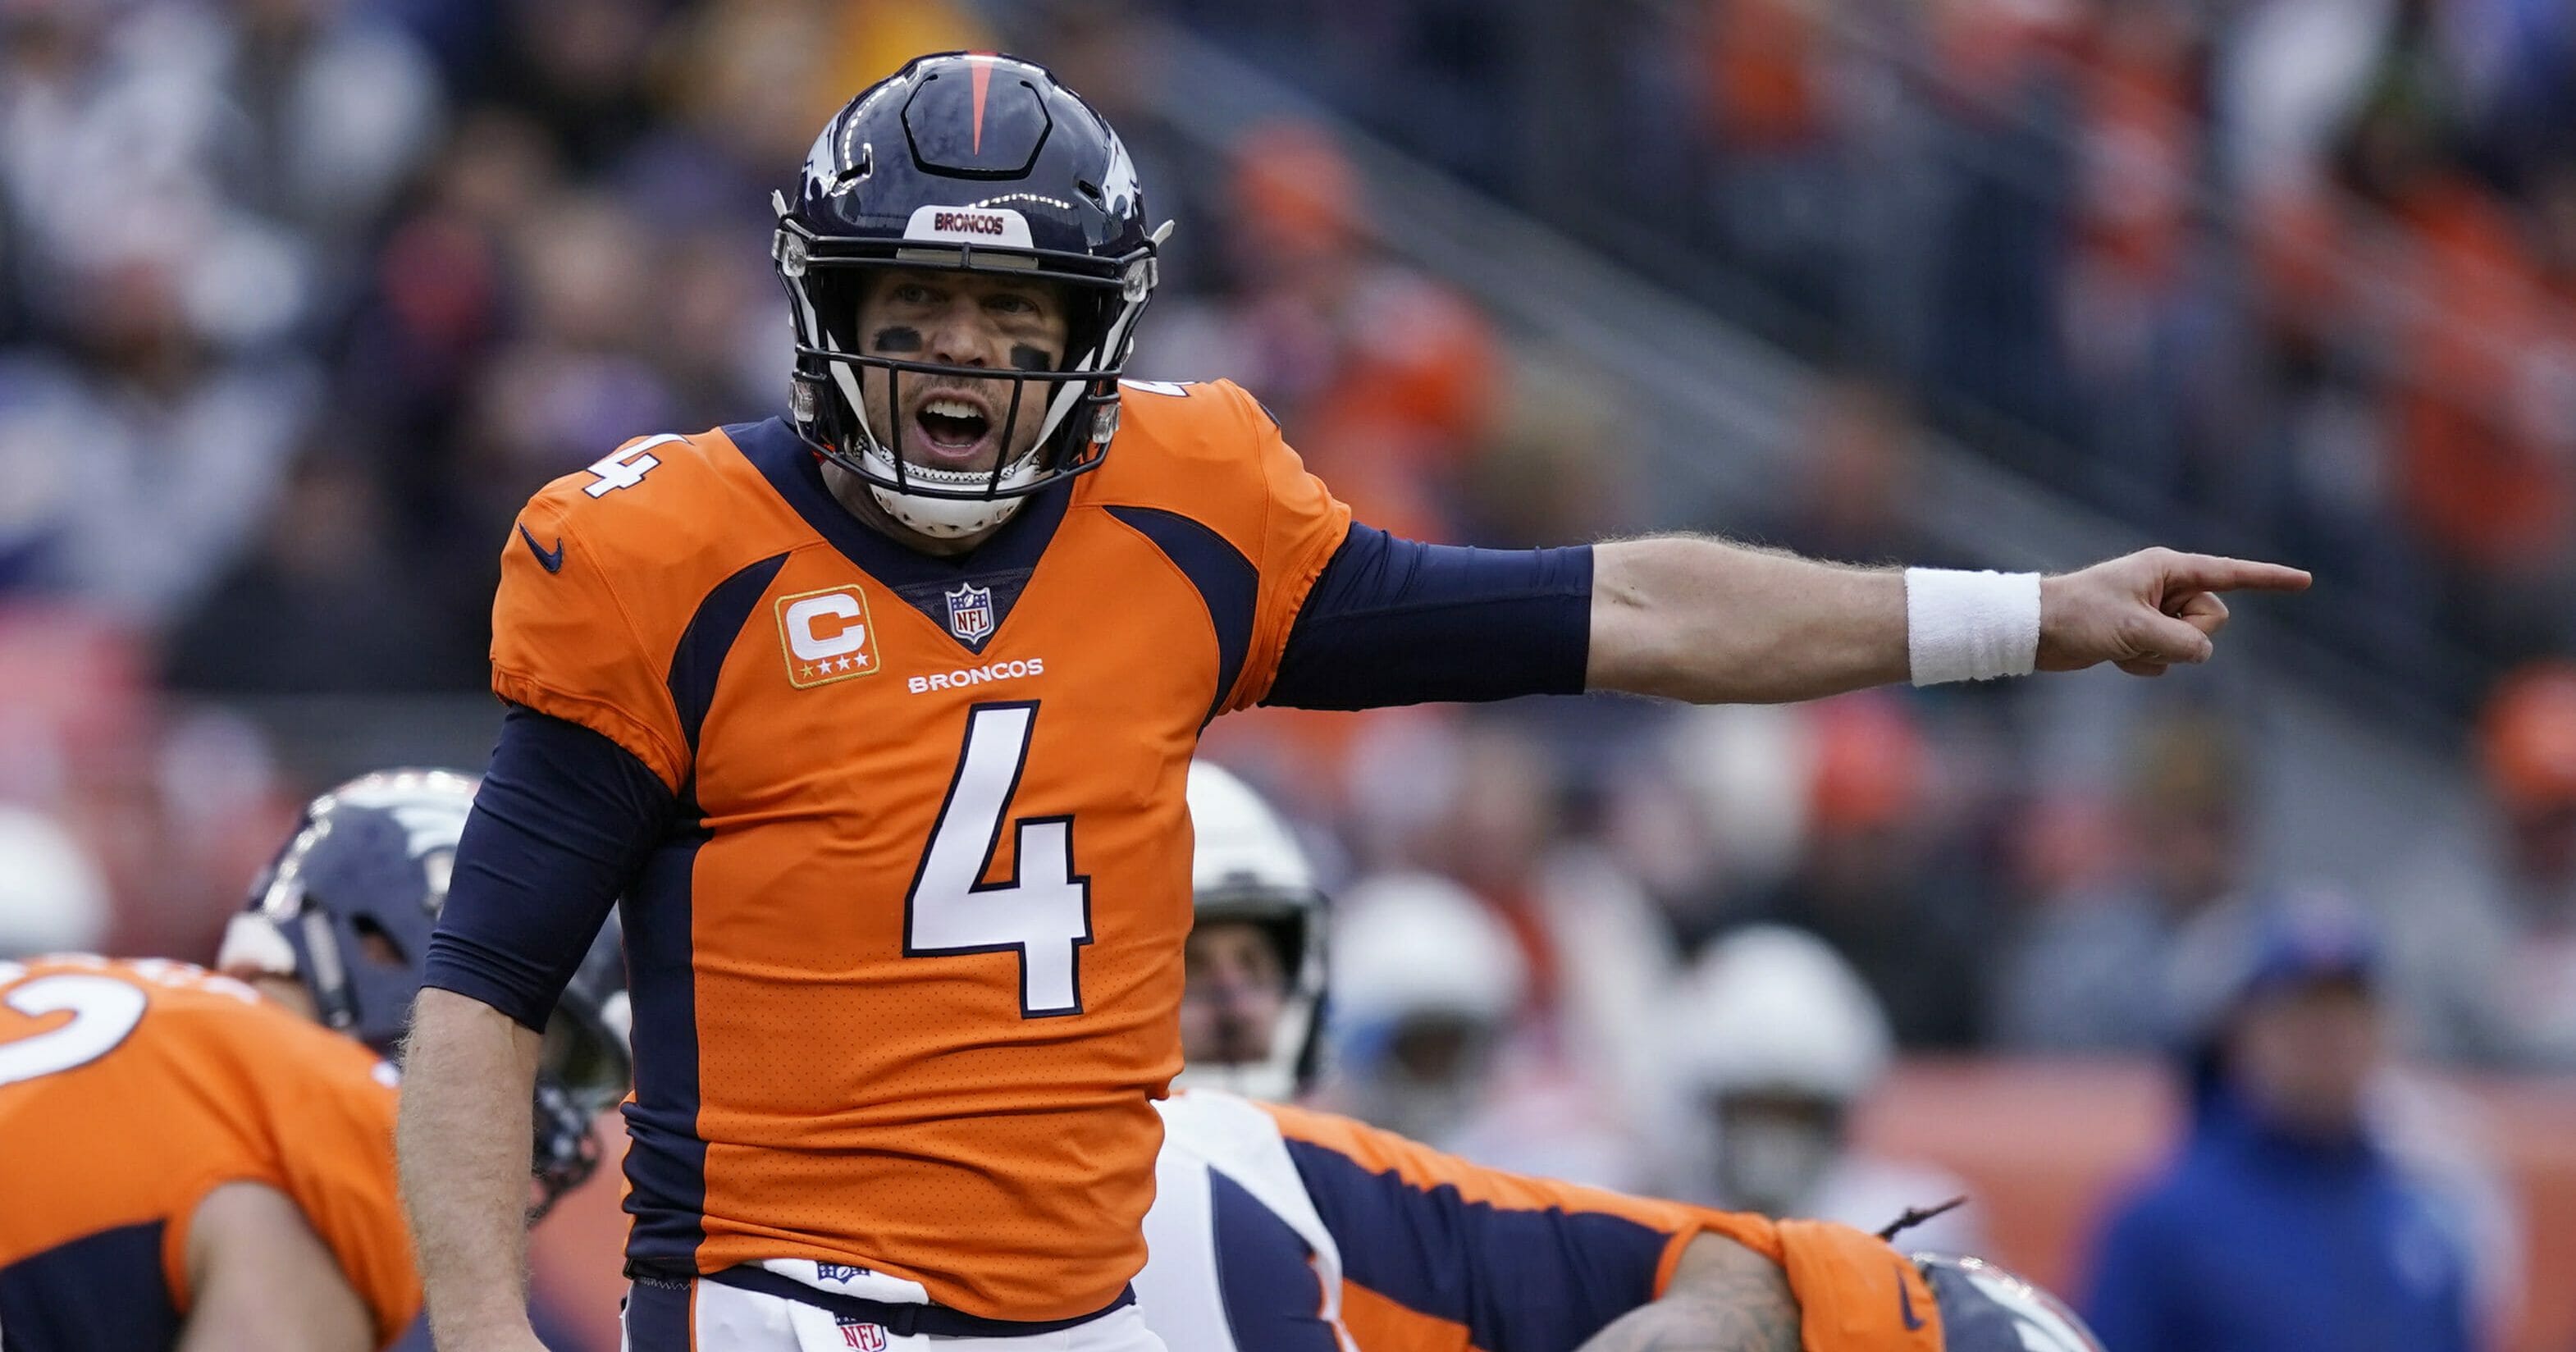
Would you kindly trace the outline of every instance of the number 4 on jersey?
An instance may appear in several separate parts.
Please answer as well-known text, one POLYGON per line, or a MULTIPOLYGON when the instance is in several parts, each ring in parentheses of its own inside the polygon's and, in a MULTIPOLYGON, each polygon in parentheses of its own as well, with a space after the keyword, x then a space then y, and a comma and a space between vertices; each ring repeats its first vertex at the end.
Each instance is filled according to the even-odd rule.
POLYGON ((983 704, 972 708, 958 767, 906 902, 906 957, 1018 951, 1020 959, 1022 1017, 1045 1017, 1083 1012, 1078 982, 1078 950, 1092 942, 1087 878, 1073 874, 1071 817, 1025 818, 1016 821, 1014 877, 994 884, 980 881, 999 844, 1006 811, 1018 787, 1038 704, 983 704))
POLYGON ((680 434, 666 433, 637 441, 588 466, 588 471, 599 479, 583 488, 587 495, 598 498, 618 489, 633 487, 642 482, 646 473, 660 465, 660 459, 648 453, 652 447, 685 440, 680 434))

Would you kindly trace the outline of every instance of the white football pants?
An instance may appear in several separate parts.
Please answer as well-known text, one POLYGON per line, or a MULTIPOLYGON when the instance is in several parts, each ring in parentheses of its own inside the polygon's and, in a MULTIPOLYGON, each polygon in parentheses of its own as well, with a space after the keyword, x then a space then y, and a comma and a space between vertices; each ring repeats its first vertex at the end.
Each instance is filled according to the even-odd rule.
POLYGON ((1137 1306, 1132 1303, 1079 1325, 1055 1331, 1008 1337, 897 1336, 878 1324, 851 1322, 829 1310, 787 1298, 698 1280, 685 1287, 634 1285, 622 1315, 622 1352, 1168 1352, 1162 1342, 1147 1328, 1137 1306))

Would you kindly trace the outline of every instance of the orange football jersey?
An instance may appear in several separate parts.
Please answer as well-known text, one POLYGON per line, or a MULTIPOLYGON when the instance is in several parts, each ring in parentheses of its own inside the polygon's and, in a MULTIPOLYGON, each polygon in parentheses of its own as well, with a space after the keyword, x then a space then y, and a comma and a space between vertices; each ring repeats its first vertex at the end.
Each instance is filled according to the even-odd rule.
POLYGON ((194 1209, 219 1184, 251 1181, 273 1187, 295 1203, 371 1311, 378 1344, 391 1343, 418 1314, 421 1294, 395 1189, 393 1074, 365 1048, 264 1000, 248 986, 182 963, 59 957, 0 964, 0 1345, 15 1349, 170 1347, 191 1304, 185 1254, 194 1209))
POLYGON ((625 898, 638 1074, 629 1114, 630 1267, 673 1275, 777 1258, 808 1260, 919 1283, 933 1300, 986 1318, 1068 1318, 1107 1306, 1139 1267, 1160 1127, 1150 1104, 1180 1066, 1176 1013, 1192 899, 1184 776, 1204 723, 1266 692, 1299 604, 1349 530, 1349 513, 1302 466, 1259 405, 1236 387, 1128 384, 1118 438, 1101 468, 1033 495, 999 532, 962 560, 918 555, 865 527, 829 495, 814 452, 781 420, 639 441, 538 493, 507 544, 494 621, 494 688, 503 699, 597 730, 648 764, 679 797, 681 822, 625 898))

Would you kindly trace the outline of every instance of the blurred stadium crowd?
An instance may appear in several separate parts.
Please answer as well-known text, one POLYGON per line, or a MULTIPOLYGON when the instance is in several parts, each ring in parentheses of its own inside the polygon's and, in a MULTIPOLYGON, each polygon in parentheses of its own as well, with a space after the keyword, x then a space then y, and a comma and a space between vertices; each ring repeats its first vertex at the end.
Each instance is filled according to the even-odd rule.
MULTIPOLYGON (((2443 651, 2487 818, 2469 842, 2386 877, 2338 879, 2374 920, 2372 982, 2407 1056, 2495 1070, 2576 1071, 2576 664, 2576 393, 2576 6, 2511 0, 2283 0, 2243 5, 1762 0, 1606 4, 1566 53, 1612 71, 1599 96, 1560 104, 1528 56, 1544 7, 1449 0, 973 6, 930 0, 0 0, 0 805, 0 950, 68 944, 199 958, 305 793, 345 771, 233 711, 246 698, 479 692, 497 550, 528 493, 638 434, 768 416, 784 396, 789 330, 764 251, 768 200, 837 102, 916 51, 1004 45, 1054 65, 1128 133, 1156 209, 1182 224, 1135 374, 1241 380, 1365 521, 1416 536, 1505 546, 1592 537, 1659 521, 1613 379, 1507 333, 1457 291, 1378 248, 1364 187, 1324 126, 1264 125, 1219 159, 1156 132, 1144 21, 1177 16, 1297 73, 1361 123, 1839 371, 1808 413, 1799 484, 1761 519, 1710 522, 1828 557, 1937 561, 1905 510, 1924 436, 1936 426, 2147 528, 2283 556, 2385 608, 2374 649, 2395 669, 2443 651)), ((1695 1141, 1674 1090, 1716 1081, 1726 939, 1765 924, 1817 935, 1842 964, 1755 1027, 1823 1025, 1828 1044, 1784 1053, 1847 1105, 1898 1050, 2153 1054, 2187 1043, 2251 984, 2285 879, 2264 870, 2250 806, 2265 781, 2239 699, 2185 678, 2114 732, 2023 687, 1865 694, 1806 708, 1687 711, 1615 701, 1227 719, 1208 743, 1305 821, 1346 898, 1343 1093, 1375 1114, 1514 1165, 1628 1186, 1666 1186, 1695 1141), (2095 774, 2045 773, 2054 745, 2104 736, 2095 774)))
POLYGON ((2576 141, 2576 10, 2553 0, 1935 0, 1624 0, 1581 8, 1420 0, 1334 6, 1337 23, 1308 23, 1303 3, 1179 2, 1387 138, 1447 164, 1547 221, 1819 358, 1876 372, 1911 391, 1938 422, 2019 467, 2135 521, 2302 559, 2328 587, 2370 599, 2365 612, 2307 608, 2352 651, 2466 702, 2494 664, 2565 649, 2576 608, 2576 141))

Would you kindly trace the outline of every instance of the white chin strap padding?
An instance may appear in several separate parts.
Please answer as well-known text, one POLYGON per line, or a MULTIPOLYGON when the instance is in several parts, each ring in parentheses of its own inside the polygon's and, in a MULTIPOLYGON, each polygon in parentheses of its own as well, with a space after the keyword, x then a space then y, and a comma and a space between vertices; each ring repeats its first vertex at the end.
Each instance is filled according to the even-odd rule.
MULTIPOLYGON (((1022 505, 1023 497, 1015 496, 990 499, 955 499, 905 493, 870 479, 868 487, 881 507, 900 524, 923 535, 942 539, 957 538, 985 530, 1008 519, 1022 505)), ((959 471, 904 465, 899 476, 893 457, 882 445, 870 445, 862 454, 871 469, 888 478, 900 477, 937 488, 968 490, 983 488, 992 479, 988 471, 959 471)), ((1024 485, 1036 476, 1037 451, 1033 450, 1005 468, 996 487, 1006 490, 1024 485)))
POLYGON ((881 507, 903 526, 929 537, 947 539, 970 535, 1006 521, 1021 505, 1024 498, 1014 497, 986 500, 961 500, 926 497, 903 493, 872 482, 867 485, 881 507))

